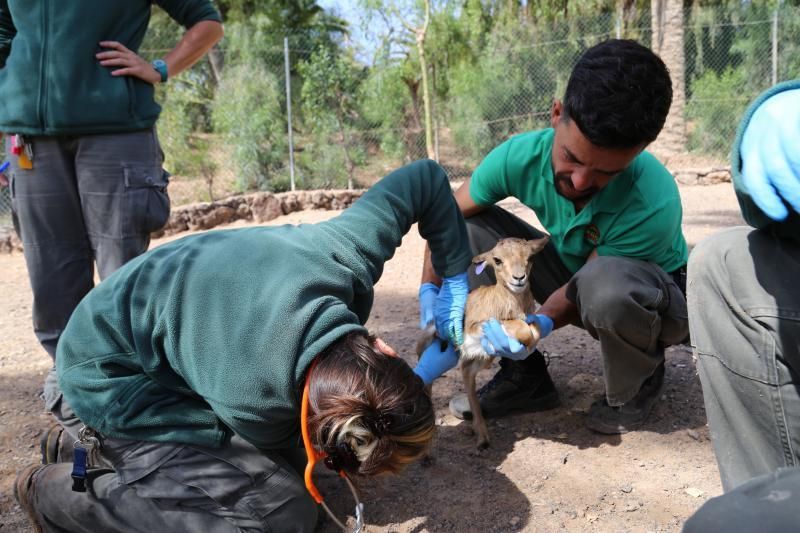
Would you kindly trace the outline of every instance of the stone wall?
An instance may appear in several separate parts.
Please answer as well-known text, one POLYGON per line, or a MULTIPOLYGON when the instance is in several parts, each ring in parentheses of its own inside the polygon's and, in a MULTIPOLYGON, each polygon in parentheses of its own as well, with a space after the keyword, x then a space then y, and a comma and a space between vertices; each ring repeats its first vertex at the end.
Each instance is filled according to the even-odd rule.
POLYGON ((218 201, 190 204, 174 208, 166 225, 159 231, 153 234, 153 238, 172 235, 186 231, 204 230, 239 220, 265 222, 290 213, 308 209, 337 210, 347 208, 366 191, 363 190, 317 190, 275 194, 267 192, 262 192, 230 197, 218 201))
MULTIPOLYGON (((363 190, 317 190, 275 194, 267 192, 262 192, 230 197, 217 201, 191 204, 173 208, 169 220, 161 230, 152 234, 153 238, 172 235, 187 231, 204 230, 239 220, 265 222, 286 214, 307 209, 338 210, 348 207, 366 191, 363 190)), ((9 228, 4 233, 0 230, 0 253, 8 253, 14 251, 22 251, 22 244, 13 230, 9 228)))
MULTIPOLYGON (((187 231, 205 230, 240 220, 263 222, 294 212, 309 209, 336 210, 343 209, 349 206, 363 194, 365 190, 317 190, 275 194, 267 192, 262 192, 230 197, 217 201, 191 204, 173 208, 166 226, 151 236, 155 238, 172 235, 187 231)), ((689 168, 672 171, 676 181, 683 185, 708 185, 731 181, 730 168, 716 168, 694 169, 689 168)), ((22 251, 22 245, 14 231, 10 228, 4 231, 0 230, 0 253, 9 253, 15 251, 22 251)))
POLYGON ((732 179, 730 167, 720 167, 716 168, 703 168, 701 169, 683 168, 679 170, 672 171, 674 177, 679 184, 686 185, 711 185, 726 182, 731 182, 732 179))

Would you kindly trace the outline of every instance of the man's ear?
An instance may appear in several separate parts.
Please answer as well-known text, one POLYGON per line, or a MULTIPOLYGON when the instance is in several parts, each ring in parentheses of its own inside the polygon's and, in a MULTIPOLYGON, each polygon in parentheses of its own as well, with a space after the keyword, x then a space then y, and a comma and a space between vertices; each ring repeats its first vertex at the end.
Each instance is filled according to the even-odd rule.
POLYGON ((554 99, 551 108, 551 125, 554 129, 562 118, 563 110, 562 102, 558 99, 554 99))

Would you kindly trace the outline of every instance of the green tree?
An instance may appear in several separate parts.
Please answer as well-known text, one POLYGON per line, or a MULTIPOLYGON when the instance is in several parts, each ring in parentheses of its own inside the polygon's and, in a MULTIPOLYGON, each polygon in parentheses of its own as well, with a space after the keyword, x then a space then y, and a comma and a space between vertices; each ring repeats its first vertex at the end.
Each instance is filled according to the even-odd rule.
POLYGON ((280 84, 262 65, 253 64, 229 66, 217 92, 213 105, 212 119, 215 132, 221 135, 231 157, 230 163, 237 171, 237 184, 240 191, 254 190, 272 190, 276 188, 274 179, 282 173, 287 151, 284 121, 281 110, 280 84))
POLYGON ((356 138, 353 126, 358 120, 357 97, 359 84, 363 76, 363 69, 355 65, 352 61, 341 55, 335 55, 325 48, 319 48, 308 60, 299 66, 300 73, 303 78, 302 95, 303 111, 307 121, 317 135, 326 134, 332 130, 335 131, 334 142, 340 146, 344 156, 348 188, 352 190, 353 186, 355 168, 362 158, 357 153, 356 138))

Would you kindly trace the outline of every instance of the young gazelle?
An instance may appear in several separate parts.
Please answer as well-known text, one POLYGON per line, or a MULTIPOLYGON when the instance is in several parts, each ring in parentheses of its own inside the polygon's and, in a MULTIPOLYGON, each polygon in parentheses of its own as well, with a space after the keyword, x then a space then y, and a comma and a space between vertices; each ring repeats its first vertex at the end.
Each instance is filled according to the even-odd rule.
POLYGON ((459 349, 462 374, 473 420, 473 428, 476 434, 478 450, 489 446, 489 436, 476 391, 476 374, 491 364, 493 356, 486 352, 481 342, 483 323, 493 318, 499 321, 508 334, 531 350, 538 342, 540 334, 537 326, 525 322, 526 314, 533 313, 535 304, 529 286, 533 256, 544 248, 550 238, 530 240, 508 238, 498 241, 494 248, 473 258, 477 274, 488 266, 493 267, 497 281, 495 285, 478 287, 469 294, 465 310, 464 343, 459 349))

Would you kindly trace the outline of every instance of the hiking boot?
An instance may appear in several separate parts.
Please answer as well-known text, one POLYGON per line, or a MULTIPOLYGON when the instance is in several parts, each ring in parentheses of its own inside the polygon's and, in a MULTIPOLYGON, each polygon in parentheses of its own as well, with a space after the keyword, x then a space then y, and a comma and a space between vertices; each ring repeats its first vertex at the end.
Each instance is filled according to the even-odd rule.
POLYGON ((596 432, 606 434, 621 434, 638 429, 642 426, 651 412, 662 390, 665 371, 665 366, 663 361, 655 370, 653 375, 646 380, 635 397, 621 406, 610 406, 604 398, 593 403, 589 411, 586 421, 587 427, 596 432))
POLYGON ((61 462, 71 462, 73 457, 73 447, 69 436, 60 424, 56 423, 41 434, 39 439, 42 462, 43 465, 61 462))
MULTIPOLYGON (((489 382, 477 391, 482 411, 485 418, 499 417, 514 412, 535 412, 554 408, 560 405, 558 393, 547 370, 547 364, 542 353, 536 350, 524 361, 516 361, 506 358, 500 358, 500 369, 489 382)), ((472 420, 472 415, 466 394, 461 394, 452 398, 449 405, 450 412, 459 419, 472 420)))
POLYGON ((43 530, 37 519, 33 506, 32 501, 33 479, 36 472, 43 468, 41 465, 29 465, 19 472, 14 482, 13 491, 14 498, 26 514, 33 528, 36 533, 43 533, 43 530))

